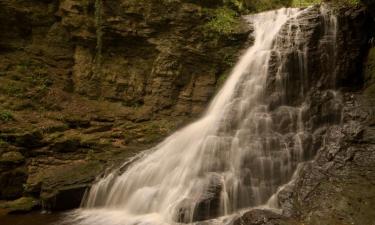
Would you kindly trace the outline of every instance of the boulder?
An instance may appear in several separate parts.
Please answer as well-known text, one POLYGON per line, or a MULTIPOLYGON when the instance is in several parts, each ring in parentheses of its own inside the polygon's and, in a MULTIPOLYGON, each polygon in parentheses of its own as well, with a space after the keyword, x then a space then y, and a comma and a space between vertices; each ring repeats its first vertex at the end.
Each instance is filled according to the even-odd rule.
POLYGON ((29 212, 40 207, 40 203, 39 200, 32 197, 22 197, 13 201, 9 201, 0 203, 0 208, 4 209, 7 213, 24 213, 29 212))

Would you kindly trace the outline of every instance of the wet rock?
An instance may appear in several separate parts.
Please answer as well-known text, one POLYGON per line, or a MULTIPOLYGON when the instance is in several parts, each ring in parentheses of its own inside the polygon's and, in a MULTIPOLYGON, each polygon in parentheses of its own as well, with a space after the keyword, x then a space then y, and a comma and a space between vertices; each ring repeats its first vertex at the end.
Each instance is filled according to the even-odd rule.
POLYGON ((271 211, 269 210, 255 209, 247 212, 237 218, 233 223, 235 225, 286 225, 286 224, 290 225, 297 224, 297 221, 293 221, 292 219, 289 219, 282 215, 271 211))
POLYGON ((373 144, 375 144, 375 127, 369 127, 363 131, 363 136, 362 141, 366 143, 373 144))
POLYGON ((197 199, 185 199, 179 204, 175 213, 175 218, 177 222, 188 223, 206 220, 214 218, 220 215, 220 208, 221 198, 222 184, 221 177, 216 174, 209 174, 208 183, 204 184, 199 184, 204 186, 203 187, 196 187, 205 189, 197 197, 197 199))
POLYGON ((93 133, 96 133, 101 132, 110 131, 113 126, 113 123, 109 123, 99 122, 101 123, 95 122, 97 123, 92 123, 92 127, 88 129, 87 129, 83 132, 87 134, 93 133))
POLYGON ((221 194, 222 188, 223 183, 222 185, 221 177, 216 175, 212 175, 209 180, 208 186, 206 188, 199 198, 199 199, 196 203, 193 214, 193 221, 200 221, 209 219, 214 218, 220 215, 221 194))
POLYGON ((18 168, 10 170, 4 172, 0 172, 0 198, 3 199, 14 199, 22 196, 24 190, 24 186, 23 185, 26 181, 28 175, 26 169, 22 167, 18 167, 18 168))
POLYGON ((278 198, 279 203, 283 210, 285 215, 292 216, 297 216, 303 219, 308 224, 320 224, 323 220, 329 224, 342 223, 339 221, 348 221, 354 224, 370 224, 374 220, 375 216, 371 208, 373 196, 375 196, 372 180, 375 169, 375 162, 371 152, 375 151, 372 139, 372 117, 374 110, 374 105, 368 102, 360 94, 348 101, 345 101, 344 108, 344 117, 346 122, 340 126, 334 126, 327 128, 323 136, 325 144, 318 151, 314 161, 304 165, 299 172, 295 181, 279 193, 278 198), (352 108, 353 103, 356 107, 356 113, 352 114, 347 108, 352 108), (363 118, 356 115, 368 115, 363 118), (369 132, 364 135, 364 132, 369 132))
POLYGON ((46 144, 43 141, 43 137, 42 133, 38 130, 33 130, 23 133, 24 132, 16 133, 0 133, 0 137, 8 142, 20 147, 31 148, 41 147, 42 146, 46 144))
POLYGON ((65 118, 64 122, 67 123, 70 128, 86 128, 90 126, 90 121, 88 119, 82 118, 66 117, 68 118, 65 118))
POLYGON ((78 138, 63 138, 63 140, 59 140, 55 142, 51 145, 50 149, 57 152, 73 152, 77 150, 81 145, 81 141, 80 138, 76 137, 78 138))
MULTIPOLYGON (((368 33, 364 32, 371 22, 364 7, 341 7, 337 16, 339 26, 335 35, 334 50, 328 39, 332 37, 325 36, 329 29, 335 29, 324 24, 323 16, 321 16, 319 7, 316 6, 299 14, 299 29, 303 30, 305 34, 300 43, 294 43, 294 46, 290 46, 280 38, 280 51, 286 64, 283 68, 279 68, 281 60, 276 54, 272 54, 270 61, 270 75, 267 79, 267 91, 269 95, 273 94, 271 108, 274 108, 280 104, 296 105, 302 102, 309 93, 312 86, 321 90, 337 87, 346 87, 354 89, 360 87, 362 78, 358 75, 358 71, 362 71, 361 64, 366 56, 365 50, 368 39, 368 33), (285 91, 282 96, 275 96, 277 82, 275 77, 277 73, 281 73, 281 82, 284 86, 288 87, 285 91), (303 56, 292 49, 297 48, 302 51, 306 51, 307 58, 303 59, 303 56), (306 64, 302 66, 295 62, 302 61, 306 64), (355 60, 358 64, 349 62, 355 60), (331 61, 337 57, 336 61, 331 61), (328 40, 321 40, 325 38, 328 40)), ((286 37, 298 35, 297 33, 298 29, 291 29, 289 24, 281 29, 281 33, 286 37)), ((327 105, 328 109, 332 109, 333 105, 327 105)), ((323 108, 323 113, 328 112, 323 108)))
POLYGON ((25 158, 20 152, 10 151, 12 152, 7 152, 1 155, 0 160, 0 164, 19 164, 23 162, 24 162, 25 158))
POLYGON ((7 213, 24 213, 29 212, 40 207, 40 203, 39 200, 32 197, 22 197, 16 200, 0 203, 0 208, 4 209, 7 213))
POLYGON ((43 208, 47 210, 60 211, 78 208, 80 205, 85 192, 90 185, 88 184, 80 184, 80 185, 64 187, 58 189, 51 193, 43 192, 40 196, 42 200, 43 208))
MULTIPOLYGON (((44 165, 45 171, 38 169, 32 172, 27 181, 27 192, 34 193, 38 190, 40 191, 40 196, 44 207, 49 210, 64 210, 79 207, 81 200, 86 189, 96 177, 103 169, 103 165, 96 161, 74 161, 67 164, 60 165, 56 162, 54 163, 58 165, 44 165)), ((42 167, 42 164, 37 166, 42 167)))

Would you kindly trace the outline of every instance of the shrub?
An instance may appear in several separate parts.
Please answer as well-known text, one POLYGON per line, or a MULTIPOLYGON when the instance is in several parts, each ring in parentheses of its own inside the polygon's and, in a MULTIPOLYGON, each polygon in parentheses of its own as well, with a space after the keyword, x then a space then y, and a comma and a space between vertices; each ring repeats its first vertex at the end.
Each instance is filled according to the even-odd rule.
POLYGON ((246 8, 245 2, 242 0, 224 0, 225 5, 226 5, 230 8, 237 11, 241 12, 245 10, 246 8))
POLYGON ((221 88, 227 79, 229 75, 228 73, 222 73, 224 74, 220 75, 217 81, 216 86, 217 89, 221 88))
POLYGON ((247 8, 251 11, 255 12, 259 12, 268 10, 275 9, 283 7, 288 7, 292 5, 292 1, 294 0, 243 0, 244 3, 247 8))
POLYGON ((24 92, 25 92, 24 88, 18 84, 16 83, 13 83, 5 85, 2 89, 4 90, 5 94, 9 95, 7 96, 18 97, 22 97, 24 92))
POLYGON ((12 114, 8 111, 1 111, 0 114, 0 120, 4 122, 8 122, 14 120, 14 118, 12 114))
POLYGON ((321 0, 293 0, 292 5, 292 7, 305 7, 316 4, 319 4, 323 1, 321 0))
POLYGON ((239 18, 236 12, 233 10, 226 7, 222 7, 224 8, 218 8, 214 10, 210 13, 211 18, 209 22, 205 25, 205 29, 209 32, 213 32, 226 35, 227 34, 233 33, 239 25, 239 18))

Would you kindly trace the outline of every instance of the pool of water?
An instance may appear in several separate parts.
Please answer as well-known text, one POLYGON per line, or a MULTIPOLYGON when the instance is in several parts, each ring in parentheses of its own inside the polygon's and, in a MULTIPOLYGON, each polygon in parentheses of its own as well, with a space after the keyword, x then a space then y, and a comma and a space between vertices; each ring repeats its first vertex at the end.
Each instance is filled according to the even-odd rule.
POLYGON ((26 214, 2 215, 0 213, 0 224, 3 225, 56 225, 61 221, 64 216, 64 214, 58 213, 49 213, 34 212, 26 214))

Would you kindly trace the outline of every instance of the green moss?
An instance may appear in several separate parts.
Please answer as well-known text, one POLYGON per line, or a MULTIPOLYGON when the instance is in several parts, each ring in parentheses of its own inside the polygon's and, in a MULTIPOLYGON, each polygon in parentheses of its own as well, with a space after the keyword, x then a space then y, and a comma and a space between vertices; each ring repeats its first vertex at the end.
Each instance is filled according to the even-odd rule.
POLYGON ((35 177, 34 182, 38 183, 42 183, 42 189, 48 191, 52 191, 52 192, 56 191, 61 188, 67 187, 71 185, 79 184, 83 184, 91 182, 102 170, 104 165, 98 161, 91 161, 87 162, 85 161, 81 161, 83 162, 67 165, 58 166, 54 168, 52 168, 48 171, 40 172, 39 176, 35 177))
POLYGON ((227 79, 228 77, 228 73, 225 73, 220 76, 219 77, 217 81, 216 86, 217 89, 221 88, 227 79))
POLYGON ((268 10, 275 9, 283 7, 288 7, 292 5, 292 1, 294 0, 244 0, 246 6, 250 11, 255 12, 259 12, 268 10))
POLYGON ((178 121, 173 121, 161 119, 163 120, 159 120, 149 121, 142 123, 134 123, 124 124, 122 128, 123 130, 127 130, 129 132, 124 133, 124 142, 128 144, 132 143, 141 144, 151 144, 156 143, 160 141, 168 134, 175 130, 178 125, 178 121))
MULTIPOLYGON (((0 91, 6 95, 12 97, 21 98, 25 99, 25 97, 32 99, 40 99, 45 96, 46 92, 53 83, 53 82, 49 75, 48 68, 45 64, 38 62, 22 61, 13 68, 12 75, 11 79, 4 79, 0 87, 0 91)), ((14 99, 11 100, 14 101, 14 99)))
POLYGON ((34 198, 30 197, 22 197, 16 200, 7 202, 0 204, 0 208, 6 209, 7 211, 12 212, 26 212, 30 211, 39 206, 39 201, 34 198))
POLYGON ((305 7, 316 4, 319 4, 323 1, 321 0, 293 0, 292 3, 292 7, 305 7))
POLYGON ((8 83, 10 84, 5 84, 2 88, 5 94, 12 97, 22 97, 25 92, 25 88, 17 83, 8 83))
POLYGON ((229 8, 225 7, 221 8, 218 8, 213 10, 209 12, 211 19, 206 23, 204 27, 207 32, 205 33, 208 34, 212 33, 225 35, 233 33, 238 27, 240 25, 239 18, 238 14, 233 10, 229 8))
POLYGON ((33 85, 41 86, 45 86, 47 87, 51 85, 52 83, 52 81, 46 76, 47 75, 40 72, 41 71, 36 71, 36 73, 34 73, 28 76, 26 76, 26 81, 33 85))
POLYGON ((7 111, 0 111, 0 121, 7 122, 14 120, 14 118, 11 112, 7 111))
POLYGON ((241 12, 245 11, 246 7, 245 2, 241 0, 224 0, 225 5, 226 5, 231 8, 237 11, 241 12))

